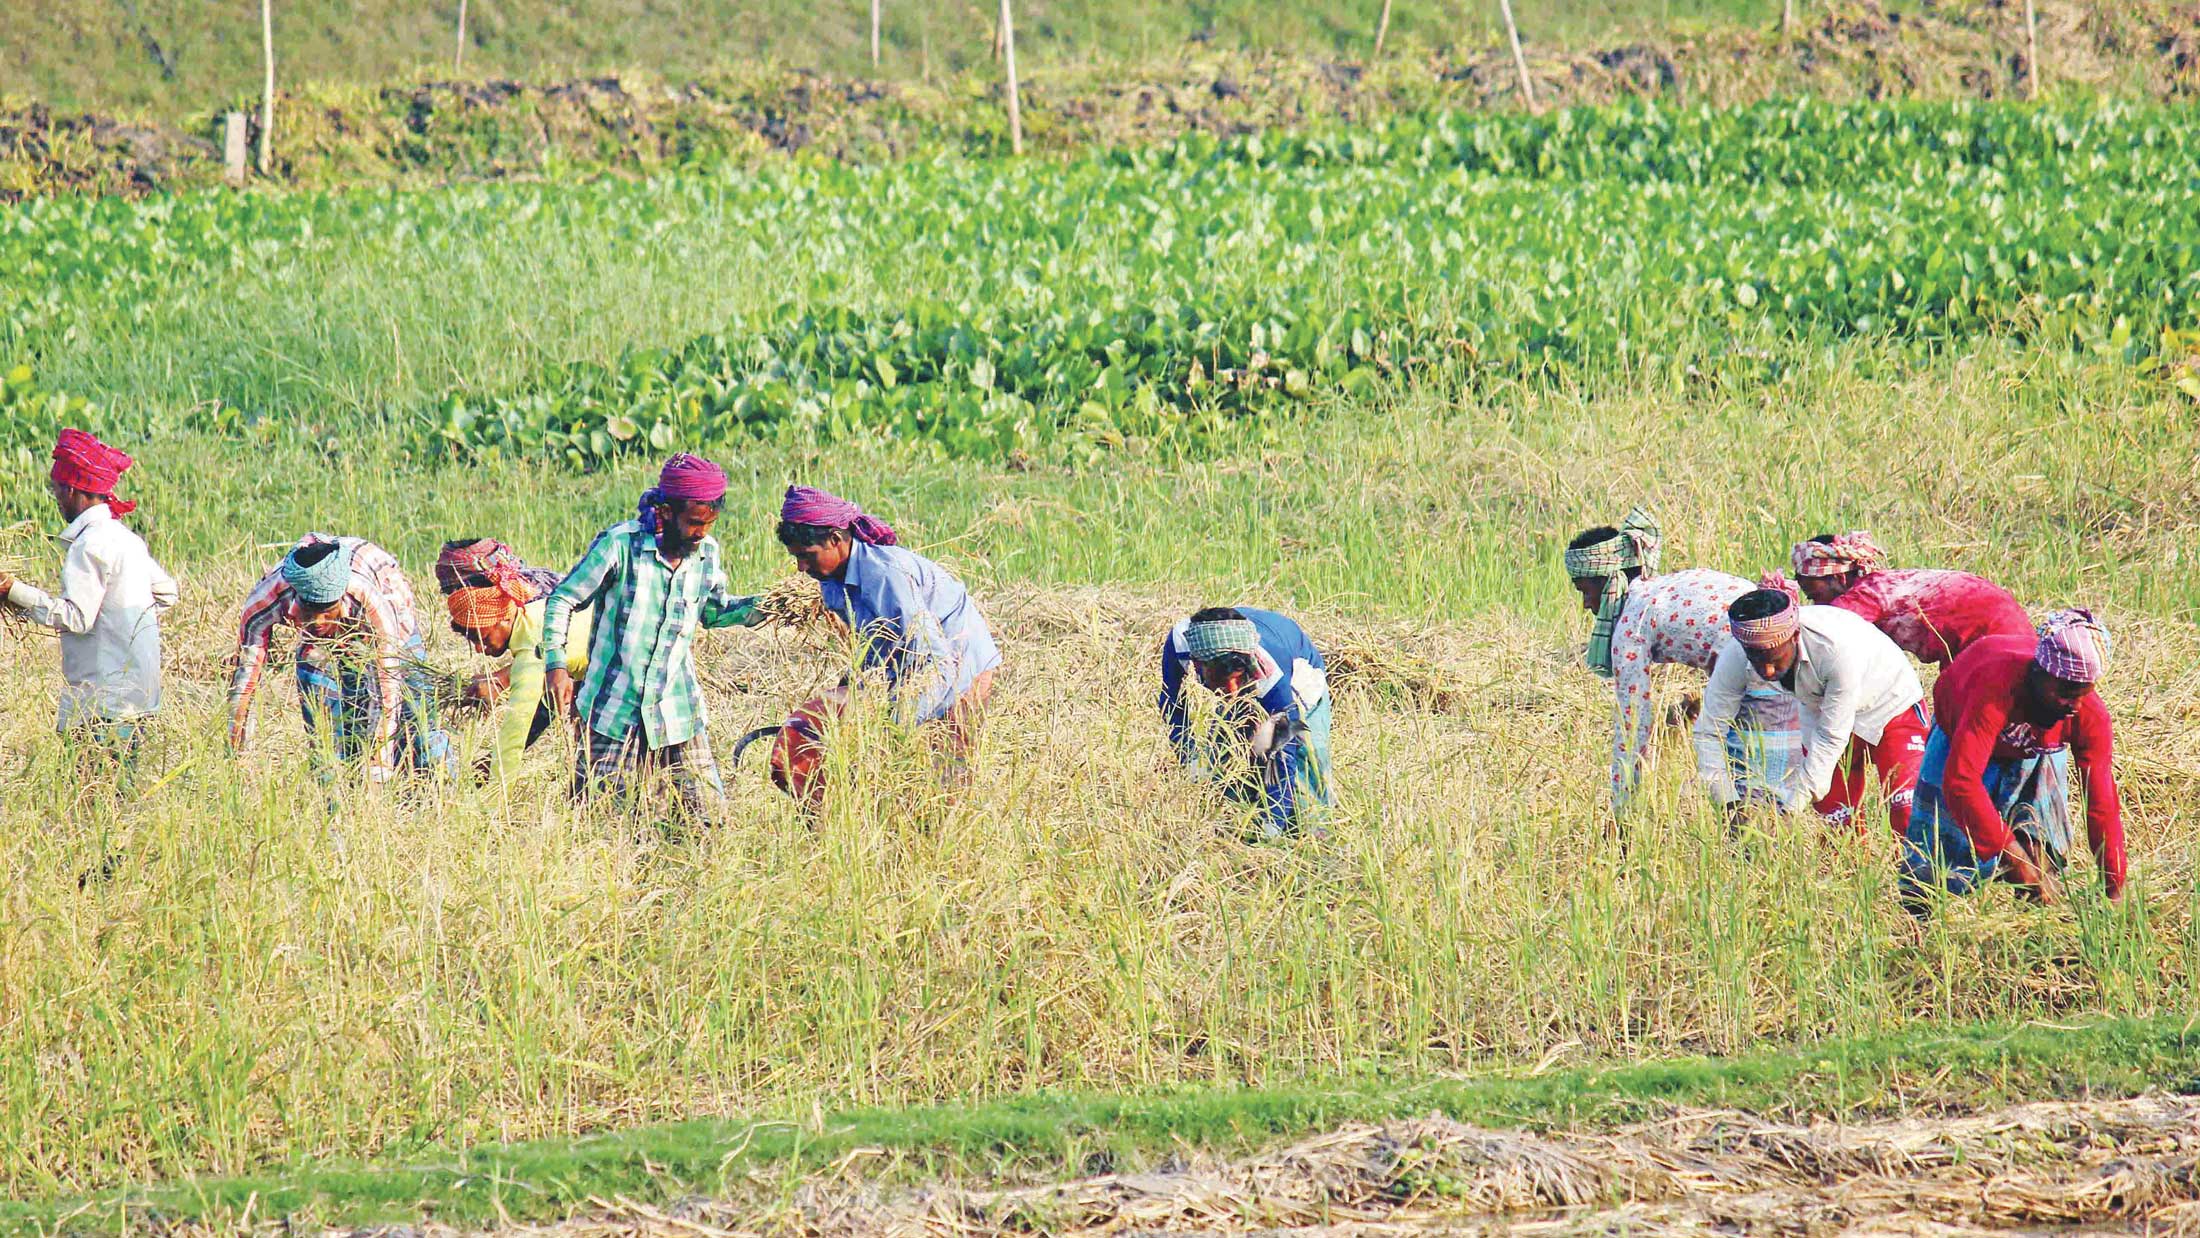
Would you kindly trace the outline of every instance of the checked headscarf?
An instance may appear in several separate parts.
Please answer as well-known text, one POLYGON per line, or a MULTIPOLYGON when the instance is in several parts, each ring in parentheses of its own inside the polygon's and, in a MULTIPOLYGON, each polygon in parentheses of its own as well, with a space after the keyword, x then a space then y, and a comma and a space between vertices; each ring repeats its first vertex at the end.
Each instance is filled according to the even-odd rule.
POLYGON ((1610 641, 1622 611, 1630 581, 1627 570, 1636 568, 1643 579, 1655 574, 1661 542, 1657 521, 1646 508, 1638 505, 1630 512, 1613 538, 1588 546, 1565 550, 1564 565, 1570 577, 1577 579, 1602 577, 1605 581, 1586 654, 1587 665, 1599 675, 1609 678, 1614 674, 1610 641))

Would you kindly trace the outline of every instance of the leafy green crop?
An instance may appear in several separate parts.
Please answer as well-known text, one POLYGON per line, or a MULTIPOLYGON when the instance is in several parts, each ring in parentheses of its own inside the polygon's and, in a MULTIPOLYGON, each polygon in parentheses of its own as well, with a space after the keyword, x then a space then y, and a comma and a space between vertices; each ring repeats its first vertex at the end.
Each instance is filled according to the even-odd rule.
POLYGON ((550 455, 582 467, 621 452, 739 436, 883 435, 928 441, 951 453, 1101 452, 1129 442, 1197 445, 1289 400, 1367 388, 1433 366, 1478 382, 1765 370, 1765 343, 1872 335, 1931 349, 1990 332, 2142 359, 2168 329, 2191 324, 2200 287, 2200 124, 2188 110, 2101 103, 2048 108, 1984 104, 1773 104, 1728 111, 1637 104, 1544 117, 1431 115, 1329 134, 1208 138, 1051 164, 940 158, 869 169, 809 165, 576 186, 477 187, 429 192, 37 202, 0 224, 0 267, 24 274, 0 292, 0 343, 34 357, 92 325, 129 324, 159 309, 177 284, 217 290, 241 265, 302 261, 321 249, 377 250, 425 261, 502 229, 585 230, 598 243, 644 245, 701 228, 789 275, 785 300, 685 343, 559 366, 503 390, 456 390, 426 406, 383 410, 425 452, 550 455))

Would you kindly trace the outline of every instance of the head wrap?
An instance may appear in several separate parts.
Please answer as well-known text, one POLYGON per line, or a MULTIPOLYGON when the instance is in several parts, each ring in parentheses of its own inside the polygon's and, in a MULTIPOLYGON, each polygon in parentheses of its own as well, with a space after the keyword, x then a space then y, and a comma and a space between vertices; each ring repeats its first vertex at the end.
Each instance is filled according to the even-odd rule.
POLYGON ((325 534, 310 533, 285 557, 280 567, 281 576, 299 600, 314 606, 327 606, 343 598, 349 589, 354 546, 325 534), (329 547, 328 552, 309 564, 301 561, 301 554, 322 546, 329 547))
POLYGON ((1590 668, 1606 678, 1613 674, 1611 638, 1622 611, 1629 583, 1628 569, 1638 569, 1641 577, 1655 575, 1661 543, 1659 527, 1649 510, 1639 505, 1632 509, 1614 537, 1593 545, 1565 550, 1563 559, 1569 576, 1576 579, 1603 577, 1605 581, 1585 658, 1590 668))
POLYGON ((531 589, 531 595, 522 602, 545 595, 561 582, 563 575, 553 570, 529 566, 506 544, 489 538, 468 538, 445 542, 433 568, 440 591, 447 595, 464 588, 505 585, 515 575, 531 589))
POLYGON ((1761 618, 1744 620, 1732 617, 1733 603, 1729 608, 1729 625, 1733 637, 1747 649, 1768 650, 1780 648, 1799 633, 1801 625, 1801 608, 1795 598, 1777 590, 1759 590, 1736 599, 1737 604, 1743 599, 1765 593, 1777 593, 1785 603, 1780 610, 1761 618))
POLYGON ((1885 553, 1866 531, 1852 531, 1835 535, 1831 542, 1806 541, 1795 543, 1791 553, 1792 564, 1797 577, 1839 576, 1853 571, 1865 575, 1884 567, 1885 553))
POLYGON ((134 464, 131 456, 104 443, 89 433, 72 428, 60 430, 52 455, 53 459, 50 476, 56 482, 102 498, 115 516, 125 516, 136 509, 136 502, 116 500, 113 495, 121 474, 134 464))
POLYGON ((1257 630, 1249 619, 1236 619, 1189 623, 1185 630, 1186 645, 1191 659, 1201 662, 1212 662, 1225 655, 1234 653, 1257 659, 1261 651, 1257 630))
POLYGON ((789 485, 783 500, 781 519, 787 523, 847 529, 855 540, 874 545, 896 545, 899 537, 890 525, 866 513, 857 504, 824 491, 807 486, 789 485))
POLYGON ((644 492, 638 502, 638 519, 644 530, 655 534, 658 524, 655 508, 660 504, 673 501, 713 502, 723 498, 727 488, 727 477, 720 467, 701 457, 686 453, 678 453, 668 459, 661 471, 657 485, 644 492))
POLYGON ((1776 570, 1763 573, 1757 583, 1757 589, 1785 594, 1797 607, 1805 603, 1799 584, 1785 574, 1776 570))
POLYGON ((2048 674, 2070 682, 2088 684, 2097 682, 2105 673, 2112 654, 2112 641, 2107 631, 2088 610, 2072 608, 2051 613, 2039 626, 2035 660, 2048 674))

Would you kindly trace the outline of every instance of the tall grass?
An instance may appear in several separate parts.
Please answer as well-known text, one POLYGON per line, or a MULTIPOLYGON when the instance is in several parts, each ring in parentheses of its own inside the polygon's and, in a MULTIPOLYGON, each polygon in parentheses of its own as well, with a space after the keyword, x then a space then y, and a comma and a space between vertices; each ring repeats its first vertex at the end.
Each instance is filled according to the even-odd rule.
MULTIPOLYGON (((2193 655, 2189 587, 2167 570, 2175 533, 2140 522, 2072 528, 2073 502, 2144 512, 2178 494, 2173 410, 2126 376, 1972 358, 1893 384, 1861 384, 1835 367, 1790 389, 1579 406, 1550 393, 1461 407, 1438 391, 1304 421, 1298 448, 1220 462, 1023 473, 858 447, 829 459, 773 448, 740 458, 723 533, 734 573, 761 586, 783 569, 767 530, 778 487, 795 476, 852 491, 968 575, 1002 636, 1010 664, 970 791, 948 802, 922 750, 874 719, 851 736, 861 777, 806 822, 750 768, 736 773, 727 827, 691 841, 564 803, 565 754, 552 742, 515 789, 348 790, 331 813, 306 770, 286 679, 270 674, 259 749, 234 762, 220 751, 220 667, 233 607, 275 542, 311 525, 381 538, 417 572, 444 535, 489 531, 555 563, 628 508, 641 474, 393 472, 363 454, 250 453, 205 439, 170 440, 143 454, 152 539, 187 589, 169 632, 171 701, 165 737, 123 803, 47 732, 51 652, 17 642, 3 664, 7 908, 0 937, 0 1154, 7 1190, 39 1192, 452 1140, 524 1137, 690 1113, 800 1114, 814 1105, 1328 1073, 1649 1056, 1947 1019, 2189 1009, 2195 999, 2193 655), (1691 786, 1684 740, 1670 734, 1624 850, 1603 840, 1607 694, 1578 664, 1579 621, 1551 562, 1564 536, 1641 498, 1666 517, 1669 562, 1754 570, 1818 525, 1868 525, 1905 560, 1984 568, 2035 604, 2105 601, 2124 655, 2106 690, 2118 716, 2138 877, 2123 907, 2103 904, 2081 859, 2071 908, 2039 913, 1992 892, 1913 930, 1890 896, 1891 843, 1772 820, 1733 840, 1691 786), (1344 688, 1338 722, 1339 809, 1326 840, 1247 846, 1232 811, 1177 775, 1152 711, 1151 650, 1170 617, 1214 598, 1269 602, 1305 614, 1318 642, 1407 650, 1469 690, 1442 714, 1377 681, 1344 688), (2061 412, 2071 390, 2097 397, 2086 421, 2061 412)), ((834 654, 768 634, 728 633, 703 642, 719 733, 758 724, 837 672, 834 654)))

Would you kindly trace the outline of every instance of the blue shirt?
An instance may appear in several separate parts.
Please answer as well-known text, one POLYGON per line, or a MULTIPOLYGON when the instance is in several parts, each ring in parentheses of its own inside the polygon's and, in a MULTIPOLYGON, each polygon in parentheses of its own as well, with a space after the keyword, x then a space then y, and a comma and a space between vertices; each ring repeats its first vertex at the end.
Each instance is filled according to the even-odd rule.
POLYGON ((1001 654, 983 618, 964 586, 940 565, 905 548, 855 542, 840 579, 820 582, 825 606, 846 621, 858 639, 863 666, 883 668, 896 703, 919 724, 944 717, 980 675, 1001 665, 1001 654))
MULTIPOLYGON (((1329 701, 1325 660, 1298 623, 1276 612, 1243 606, 1235 608, 1255 627, 1261 651, 1256 660, 1259 677, 1251 688, 1264 711, 1304 724, 1329 701)), ((1183 761, 1196 764, 1199 754, 1184 691, 1191 662, 1185 634, 1189 619, 1179 622, 1165 638, 1161 652, 1161 690, 1158 704, 1168 727, 1170 740, 1183 761)), ((1313 762, 1327 767, 1326 712, 1317 721, 1319 752, 1310 751, 1307 743, 1294 744, 1279 755, 1279 776, 1267 790, 1266 810, 1275 829, 1288 829, 1297 811, 1296 795, 1302 764, 1313 762)))

